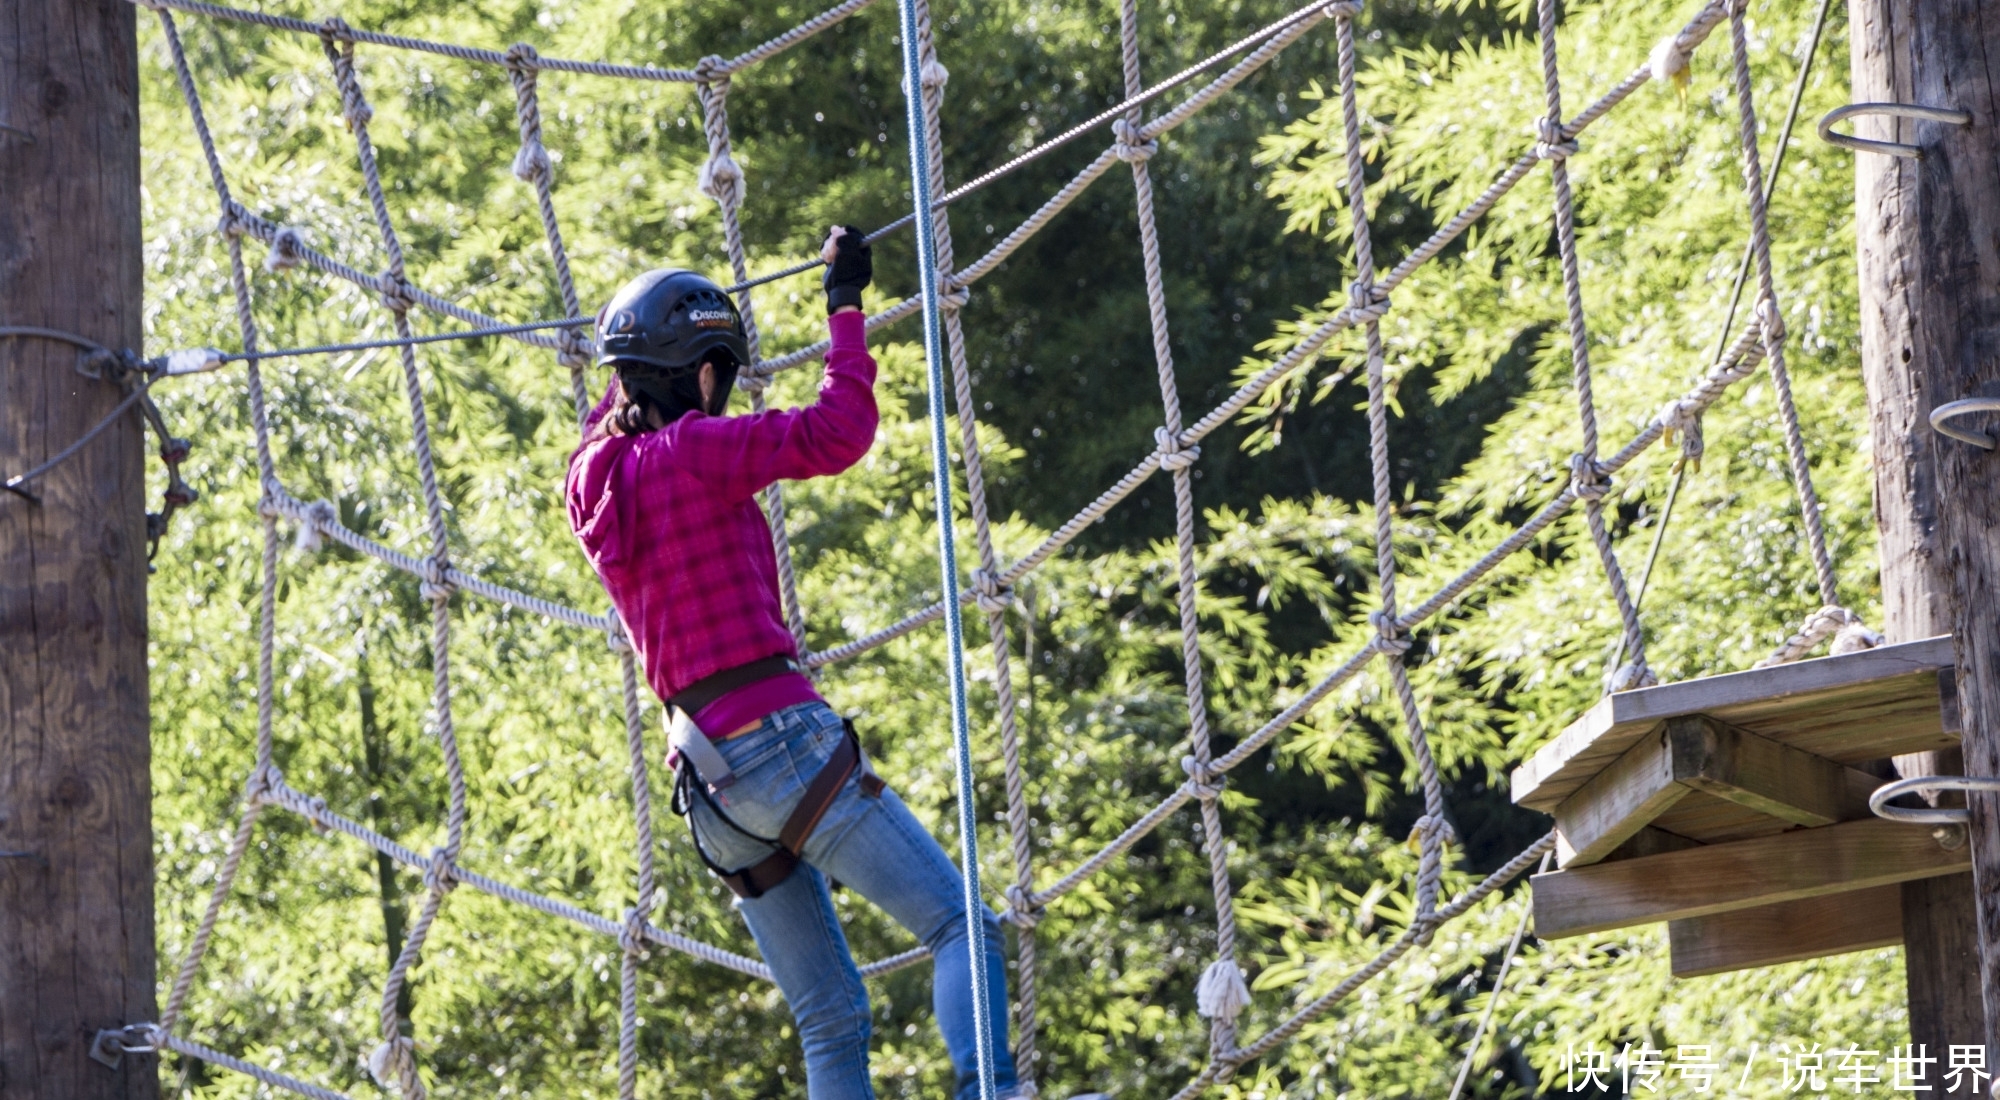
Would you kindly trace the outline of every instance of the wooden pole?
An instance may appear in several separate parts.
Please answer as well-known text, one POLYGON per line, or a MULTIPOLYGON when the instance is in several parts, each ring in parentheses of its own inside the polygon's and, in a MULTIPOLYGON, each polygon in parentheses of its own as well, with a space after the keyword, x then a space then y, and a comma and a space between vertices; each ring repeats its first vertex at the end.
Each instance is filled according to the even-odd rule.
MULTIPOLYGON (((89 1057, 96 1032, 156 1018, 146 618, 145 450, 140 416, 131 411, 68 462, 27 486, 38 500, 0 492, 0 1095, 12 1100, 157 1097, 155 1059, 126 1054, 114 1070, 89 1057)), ((0 325, 37 326, 77 334, 110 349, 137 348, 141 342, 142 270, 135 8, 124 0, 5 0, 0 10, 0 325)), ((0 478, 16 475, 56 453, 111 411, 125 393, 113 376, 88 377, 78 348, 59 339, 0 336, 0 478)))
MULTIPOLYGON (((1853 101, 1956 107, 1975 112, 1971 128, 1878 117, 1861 120, 1860 134, 1920 145, 1922 159, 1856 153, 1857 225, 1864 375, 1868 383, 1887 635, 1894 642, 1954 632, 1966 751, 1898 757, 1904 776, 1962 773, 2000 775, 2000 528, 2000 466, 1990 455, 1940 437, 1928 425, 1929 410, 1956 397, 2000 390, 2000 151, 1992 58, 2000 58, 2000 3, 1995 0, 1849 0, 1853 101)), ((1938 1056, 1946 1045, 1980 1043, 2000 1054, 1991 1021, 2000 1021, 2000 892, 2000 817, 1987 799, 1974 822, 1974 873, 1905 884, 1902 900, 1912 1038, 1938 1056)))

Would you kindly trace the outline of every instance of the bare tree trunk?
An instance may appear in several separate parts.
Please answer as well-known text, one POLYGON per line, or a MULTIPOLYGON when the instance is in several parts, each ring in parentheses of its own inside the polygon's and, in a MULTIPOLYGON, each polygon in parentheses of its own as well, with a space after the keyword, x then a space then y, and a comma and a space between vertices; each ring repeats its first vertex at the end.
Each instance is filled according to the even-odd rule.
MULTIPOLYGON (((97 1031, 155 1018, 155 961, 148 724, 144 452, 140 417, 133 411, 57 470, 27 486, 38 499, 0 492, 0 1096, 18 1100, 157 1097, 156 1062, 128 1055, 115 1071, 89 1058, 97 1031)), ((5 0, 0 15, 0 324, 62 329, 116 350, 140 345, 142 286, 135 10, 123 0, 5 0)), ((21 473, 77 439, 125 396, 114 380, 79 374, 79 348, 40 336, 0 338, 0 478, 21 473)))
MULTIPOLYGON (((1861 269, 1864 365, 1870 387, 1884 598, 1892 641, 1952 631, 1957 639, 1957 686, 1965 735, 1963 761, 1975 775, 2000 775, 2000 526, 2000 463, 1989 453, 1937 435, 1927 425, 1930 410, 1957 397, 2000 393, 2000 136, 1995 108, 2000 79, 2000 4, 1982 0, 1850 0, 1855 102, 1906 103, 1971 111, 1972 126, 1873 119, 1874 135, 1921 146, 1921 160, 1857 153, 1857 227, 1861 269)), ((1904 914, 1913 1038, 1931 1045, 1978 1040, 2000 1052, 2000 854, 2000 805, 1978 797, 1972 833, 1976 895, 1956 876, 1904 887, 1904 914)), ((1898 758, 1903 775, 1948 774, 1964 770, 1956 752, 1898 758)))

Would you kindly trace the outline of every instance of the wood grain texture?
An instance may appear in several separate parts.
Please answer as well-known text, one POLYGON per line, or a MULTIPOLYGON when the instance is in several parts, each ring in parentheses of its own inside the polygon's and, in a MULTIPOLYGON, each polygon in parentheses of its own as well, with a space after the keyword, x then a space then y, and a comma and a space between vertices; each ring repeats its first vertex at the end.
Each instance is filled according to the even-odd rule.
POLYGON ((1558 839, 1557 863, 1563 868, 1600 862, 1690 792, 1688 787, 1676 782, 1673 754, 1666 730, 1642 739, 1572 794, 1555 811, 1558 839))
MULTIPOLYGON (((1675 781, 1745 809, 1795 825, 1818 826, 1869 816, 1867 797, 1880 781, 1813 754, 1697 715, 1667 720, 1666 725, 1675 781)), ((1711 838, 1697 834, 1683 833, 1704 841, 1711 838)))
POLYGON ((1774 834, 1799 826, 1819 826, 1871 816, 1866 800, 1881 779, 1697 714, 1673 718, 1632 746, 1555 809, 1560 867, 1584 866, 1604 859, 1648 825, 1690 840, 1708 843, 1774 834))
MULTIPOLYGON (((86 1056, 97 1030, 155 1018, 145 595, 144 450, 139 417, 133 414, 35 486, 40 504, 0 493, 0 851, 27 853, 0 860, 0 1095, 10 1100, 138 1100, 158 1096, 155 1059, 129 1056, 113 1071, 86 1056)), ((0 121, 28 136, 0 130, 0 322, 72 331, 112 348, 141 346, 142 284, 135 8, 122 0, 8 0, 0 6, 0 121)), ((0 474, 16 474, 65 446, 108 412, 123 395, 113 383, 77 374, 78 349, 45 339, 0 339, 0 474)))
MULTIPOLYGON (((1955 629, 1950 606, 1951 578, 1938 530, 1938 484, 1927 412, 1938 403, 1922 358, 1928 353, 1916 334, 1921 225, 1916 213, 1918 162, 1886 156, 1855 156, 1854 161, 1862 373, 1868 390, 1884 635, 1893 643, 1932 637, 1955 629)), ((1912 1041, 1935 1050, 1980 1034, 1984 1017, 1974 943, 1977 916, 1969 876, 1947 876, 1902 885, 1906 977, 1912 1041)), ((1917 0, 1848 0, 1852 99, 1856 102, 1913 102, 1911 45, 1917 0)), ((1895 767, 1903 777, 1963 773, 1961 753, 1950 750, 1896 756, 1895 767)), ((1915 121, 1879 116, 1855 120, 1860 134, 1908 143, 1918 140, 1915 121)), ((1955 734, 1962 730, 1951 672, 1939 675, 1942 729, 1955 734)))
POLYGON ((1672 974, 1683 978, 1765 966, 1899 944, 1903 938, 1902 893, 1906 885, 1889 885, 1669 922, 1672 974))
POLYGON ((1941 637, 1848 654, 1628 691, 1607 696, 1521 765, 1512 774, 1513 801, 1547 813, 1610 762, 1668 718, 1699 713, 1840 763, 1850 764, 1905 752, 1951 747, 1957 740, 1941 730, 1937 681, 1938 669, 1952 666, 1952 639, 1941 637))
POLYGON ((1538 874, 1531 881, 1536 934, 1547 940, 1668 920, 1676 920, 1948 874, 1967 868, 1967 849, 1945 850, 1925 830, 1872 818, 1811 829, 1797 829, 1778 835, 1538 874))
MULTIPOLYGON (((1911 101, 1962 109, 1973 117, 1969 126, 1918 123, 1912 130, 1924 157, 1915 162, 1914 219, 1916 224, 1915 337, 1911 369, 1922 376, 1919 397, 1937 403, 1972 396, 2000 397, 2000 0, 1925 0, 1914 5, 1909 39, 1911 101)), ((1951 578, 1950 599, 1966 772, 1982 776, 2000 776, 2000 454, 1934 434, 1927 437, 1937 476, 1937 537, 1951 578)), ((2000 1043, 2000 795, 1973 796, 1971 842, 1980 943, 1980 972, 1989 1048, 2000 1043)), ((2000 418, 1988 416, 1979 423, 1986 430, 2000 429, 2000 418)))

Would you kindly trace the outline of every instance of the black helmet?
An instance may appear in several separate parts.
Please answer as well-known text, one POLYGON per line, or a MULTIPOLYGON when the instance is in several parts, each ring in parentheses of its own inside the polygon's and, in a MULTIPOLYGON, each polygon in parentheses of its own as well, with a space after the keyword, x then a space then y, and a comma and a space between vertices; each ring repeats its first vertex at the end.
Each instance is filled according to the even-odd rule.
POLYGON ((615 294, 598 315, 599 365, 642 364, 669 371, 695 367, 714 349, 727 350, 737 366, 748 365, 749 354, 741 318, 735 305, 715 282, 685 269, 656 269, 631 280, 615 294))

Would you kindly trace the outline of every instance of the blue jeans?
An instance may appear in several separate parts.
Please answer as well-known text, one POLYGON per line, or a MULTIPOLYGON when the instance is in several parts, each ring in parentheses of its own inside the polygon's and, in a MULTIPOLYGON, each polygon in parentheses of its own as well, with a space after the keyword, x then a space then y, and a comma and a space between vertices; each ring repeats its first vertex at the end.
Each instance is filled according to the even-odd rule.
MULTIPOLYGON (((873 798, 861 792, 858 769, 839 793, 804 846, 804 862, 781 884, 760 897, 736 902, 794 1015, 803 1044, 809 1100, 873 1100, 868 1061, 872 1018, 868 998, 832 904, 829 875, 871 901, 923 942, 933 955, 933 1009, 957 1075, 956 1097, 978 1100, 977 1059, 962 875, 940 846, 891 790, 873 798)), ((795 705, 768 716, 755 731, 715 744, 738 779, 712 798, 739 828, 773 838, 846 733, 838 715, 822 702, 795 705)), ((997 1092, 1005 1096, 1017 1084, 1007 1038, 1007 998, 1001 935, 996 915, 982 907, 997 1092)), ((719 820, 710 804, 698 794, 691 799, 690 822, 710 860, 733 871, 761 861, 774 850, 719 820)))

